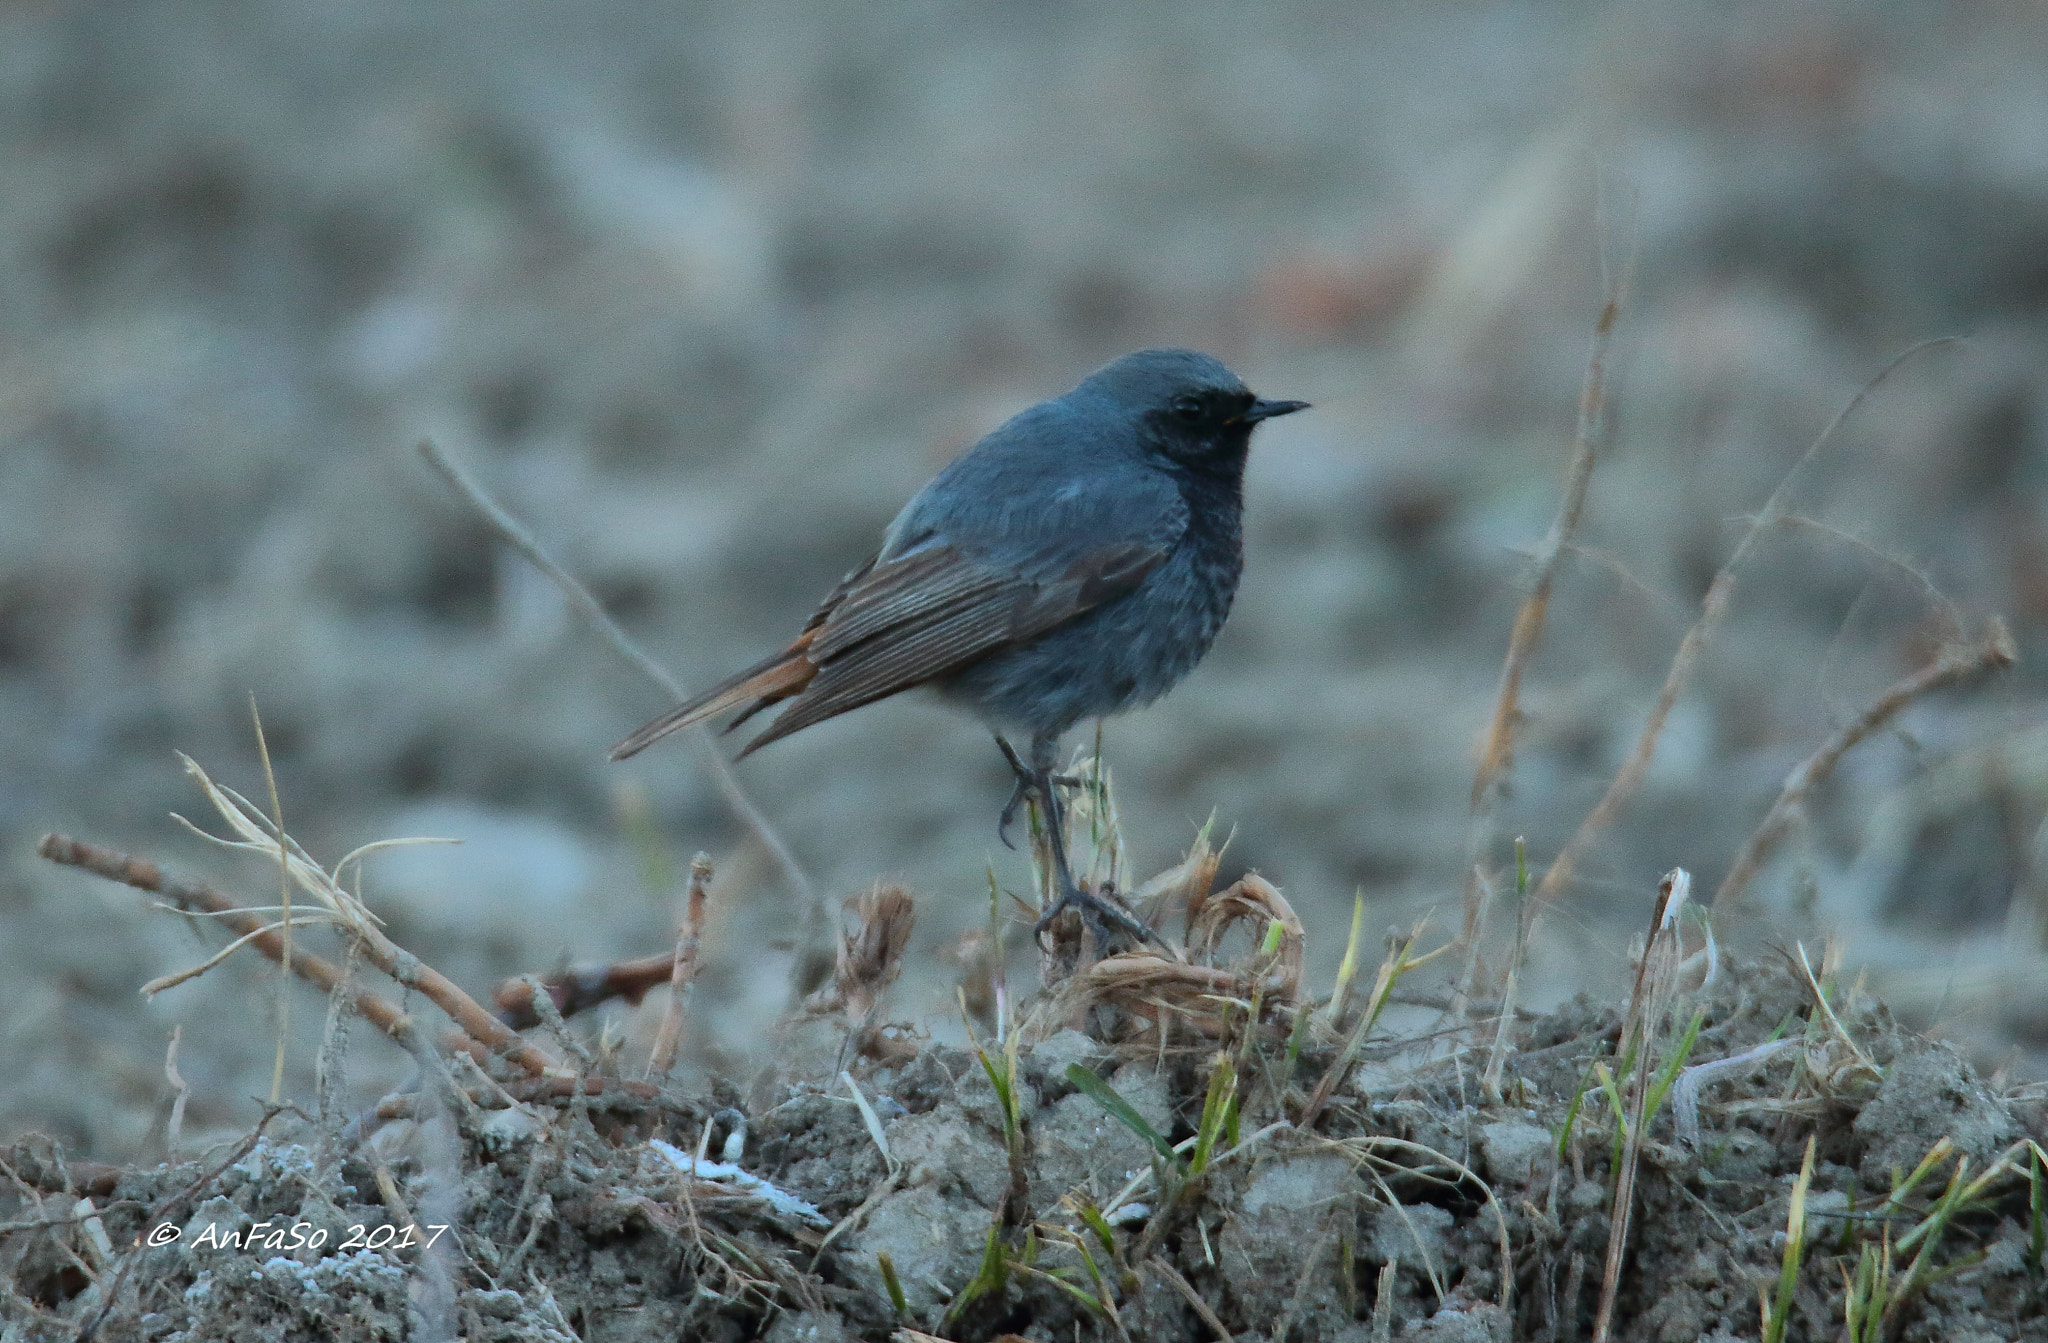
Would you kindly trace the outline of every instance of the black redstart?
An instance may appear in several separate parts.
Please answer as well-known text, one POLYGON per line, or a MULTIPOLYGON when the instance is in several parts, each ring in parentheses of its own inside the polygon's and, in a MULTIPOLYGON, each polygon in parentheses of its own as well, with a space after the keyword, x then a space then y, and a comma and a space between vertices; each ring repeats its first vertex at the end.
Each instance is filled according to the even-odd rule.
POLYGON ((739 755, 830 717, 914 687, 927 686, 978 714, 993 730, 1019 781, 1003 816, 1005 828, 1023 797, 1034 792, 1044 809, 1060 899, 1038 924, 1041 931, 1070 904, 1149 937, 1128 913, 1078 889, 1064 853, 1055 768, 1060 735, 1081 721, 1148 704, 1176 685, 1207 652, 1228 614, 1242 569, 1242 478, 1251 434, 1258 422, 1307 408, 1301 401, 1259 399, 1217 359, 1185 349, 1152 349, 1123 356, 1093 373, 1070 392, 1022 411, 946 467, 909 502, 887 529, 879 552, 842 579, 787 648, 655 718, 612 748, 611 758, 622 761, 678 728, 739 708, 733 727, 773 704, 788 705, 739 755), (1029 734, 1029 765, 1008 746, 1004 732, 1029 734))

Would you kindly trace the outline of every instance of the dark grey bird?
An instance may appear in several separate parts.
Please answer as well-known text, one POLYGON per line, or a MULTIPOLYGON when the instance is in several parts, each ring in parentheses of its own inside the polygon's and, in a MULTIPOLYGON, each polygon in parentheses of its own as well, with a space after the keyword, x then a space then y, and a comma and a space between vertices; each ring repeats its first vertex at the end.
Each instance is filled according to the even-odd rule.
POLYGON ((1027 795, 1036 794, 1045 816, 1060 898, 1039 922, 1040 932, 1073 903, 1138 935, 1150 935, 1127 914, 1077 887, 1064 853, 1055 767, 1060 736, 1080 722, 1150 704, 1178 683, 1208 651, 1228 615, 1242 570, 1242 479, 1252 432, 1260 422, 1307 408, 1304 401, 1260 399, 1217 359, 1185 349, 1149 349, 1117 358, 1064 395, 1023 410, 947 466, 910 501, 887 529, 880 550, 836 585, 789 646, 652 720, 612 748, 612 759, 623 760, 675 730, 738 709, 728 731, 772 705, 787 705, 739 756, 823 720, 913 687, 927 686, 983 718, 1018 777, 1001 830, 1027 795), (1029 736, 1029 762, 1021 761, 1003 734, 1029 736))

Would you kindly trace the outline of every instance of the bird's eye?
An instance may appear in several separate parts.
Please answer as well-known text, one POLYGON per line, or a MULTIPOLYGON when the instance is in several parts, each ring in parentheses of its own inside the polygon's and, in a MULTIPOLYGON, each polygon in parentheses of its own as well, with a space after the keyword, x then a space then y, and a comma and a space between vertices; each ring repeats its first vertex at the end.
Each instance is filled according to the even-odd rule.
POLYGON ((1192 396, 1183 395, 1175 398, 1170 405, 1171 413, 1181 421, 1191 423, 1200 421, 1203 417, 1204 409, 1200 401, 1192 396))

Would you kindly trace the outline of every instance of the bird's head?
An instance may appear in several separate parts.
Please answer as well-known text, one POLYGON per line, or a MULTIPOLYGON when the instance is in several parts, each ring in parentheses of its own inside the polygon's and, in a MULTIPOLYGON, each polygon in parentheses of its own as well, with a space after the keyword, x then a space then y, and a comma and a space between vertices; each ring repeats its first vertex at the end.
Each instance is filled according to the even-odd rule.
POLYGON ((1242 468, 1252 431, 1259 422, 1309 408, 1304 401, 1260 399, 1241 380, 1217 359, 1189 349, 1147 349, 1121 357, 1093 373, 1077 390, 1108 398, 1137 419, 1141 439, 1147 449, 1186 469, 1233 472, 1242 468))

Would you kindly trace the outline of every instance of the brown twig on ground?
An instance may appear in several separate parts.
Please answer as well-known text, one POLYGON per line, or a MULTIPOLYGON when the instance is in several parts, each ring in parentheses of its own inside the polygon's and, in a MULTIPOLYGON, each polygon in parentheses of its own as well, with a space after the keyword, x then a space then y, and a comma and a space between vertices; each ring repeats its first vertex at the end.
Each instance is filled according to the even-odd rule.
POLYGON ((1471 792, 1461 944, 1465 947, 1467 960, 1459 998, 1472 991, 1484 915, 1485 887, 1481 872, 1492 837, 1492 815, 1512 768, 1515 736, 1521 721, 1520 690, 1526 668, 1541 638, 1556 577, 1564 556, 1575 549, 1573 539, 1582 516, 1607 427, 1607 367, 1614 329, 1627 298, 1633 272, 1632 250, 1611 279, 1595 329, 1582 383, 1573 453, 1559 510, 1532 562, 1528 593, 1517 611, 1504 661, 1497 698, 1471 792))
POLYGON ((666 1079, 672 1070, 680 1042, 684 1008, 688 990, 697 973, 708 886, 713 872, 709 856, 700 852, 693 858, 690 869, 684 913, 672 962, 670 995, 650 1058, 649 1075, 655 1079, 666 1079))
MULTIPOLYGON (((673 978, 675 953, 664 953, 538 977, 560 1016, 570 1017, 618 998, 636 1006, 647 992, 673 978)), ((502 980, 492 993, 498 1019, 513 1030, 525 1030, 541 1024, 532 999, 532 975, 522 975, 502 980)))
POLYGON ((2008 668, 2017 661, 2017 649, 2005 621, 1994 617, 1982 639, 1970 645, 1948 647, 1935 661, 1896 682, 1790 773, 1766 814, 1749 837, 1714 896, 1711 905, 1718 906, 1725 900, 1732 906, 1801 815, 1810 791, 1830 777, 1844 755, 1886 724, 1913 701, 1932 692, 1983 674, 2008 668))
POLYGON ((1652 709, 1632 751, 1603 794, 1550 865, 1530 897, 1537 910, 1543 910, 1562 893, 1585 849, 1610 823, 1647 774, 1662 730, 1708 641, 1719 626, 1733 598, 1736 572, 1764 530, 1775 528, 1784 514, 1792 485, 1836 435, 1842 425, 1892 373, 1923 351, 1956 342, 1956 337, 1940 337, 1911 345, 1868 380, 1828 423, 1778 483, 1760 511, 1752 517, 1733 551, 1714 575, 1701 602, 1701 613, 1682 639, 1652 709))
MULTIPOLYGON (((657 684, 678 704, 690 698, 682 683, 634 643, 584 585, 559 564, 541 547, 532 534, 430 440, 417 445, 423 460, 487 521, 502 539, 558 586, 577 614, 621 656, 657 684)), ((822 979, 830 964, 831 910, 793 853, 742 786, 708 728, 699 724, 687 733, 700 762, 736 817, 774 859, 790 888, 805 904, 802 928, 803 947, 793 971, 798 997, 822 979)))
MULTIPOLYGON (((279 932, 264 929, 261 920, 213 888, 167 876, 157 864, 58 834, 46 834, 38 844, 38 853, 49 861, 78 868, 165 898, 182 909, 207 913, 240 935, 250 935, 251 944, 272 960, 282 964, 283 944, 279 932)), ((359 928, 365 957, 398 982, 421 993, 447 1013, 468 1036, 495 1053, 500 1053, 531 1075, 541 1075, 551 1066, 545 1055, 502 1025, 452 982, 399 947, 372 926, 359 928)), ((352 1000, 363 1017, 411 1052, 423 1046, 412 1018, 375 993, 358 989, 352 1000)), ((327 959, 294 947, 291 970, 328 993, 343 981, 343 970, 327 959)))

